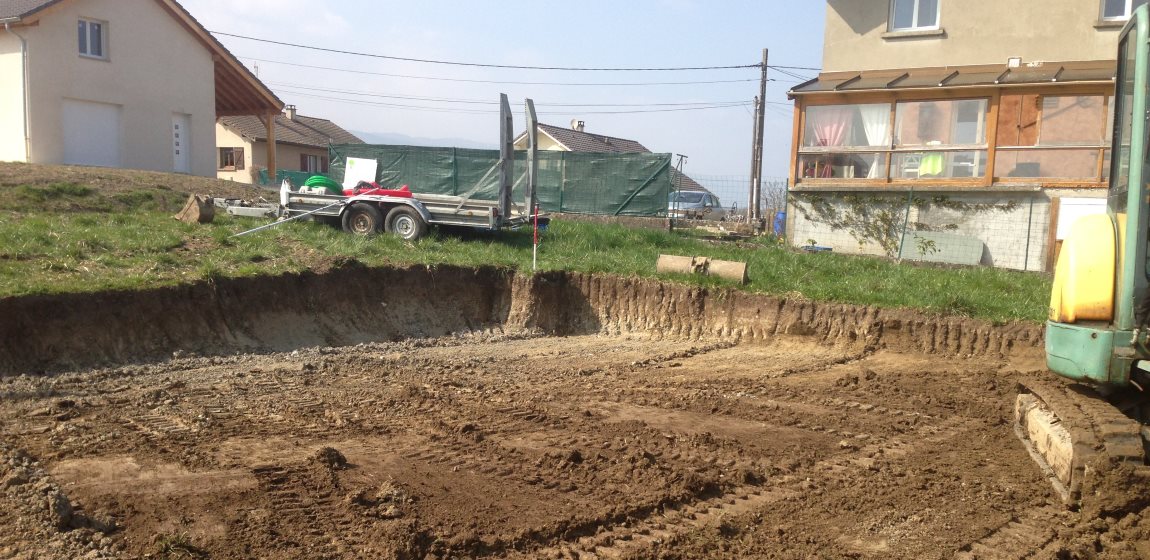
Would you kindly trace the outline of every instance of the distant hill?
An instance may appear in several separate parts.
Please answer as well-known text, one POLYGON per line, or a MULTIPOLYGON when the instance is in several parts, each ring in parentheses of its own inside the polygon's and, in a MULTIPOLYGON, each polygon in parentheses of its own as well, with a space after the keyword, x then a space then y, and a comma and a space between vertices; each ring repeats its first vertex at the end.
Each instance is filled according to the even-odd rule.
POLYGON ((497 145, 493 143, 487 143, 458 138, 431 138, 411 136, 398 133, 380 133, 353 131, 354 134, 369 144, 383 144, 440 147, 451 147, 485 149, 498 149, 497 145))

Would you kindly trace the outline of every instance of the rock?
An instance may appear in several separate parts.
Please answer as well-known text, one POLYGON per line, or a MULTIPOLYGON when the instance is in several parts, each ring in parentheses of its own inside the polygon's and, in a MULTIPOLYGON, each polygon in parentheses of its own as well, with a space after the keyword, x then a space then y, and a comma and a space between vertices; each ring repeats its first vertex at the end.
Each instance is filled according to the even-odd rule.
POLYGON ((8 488, 25 484, 28 482, 28 478, 26 474, 19 470, 14 470, 11 474, 2 480, 0 480, 0 488, 8 488))
POLYGON ((333 469, 342 469, 347 467, 347 461, 345 456, 339 451, 331 447, 323 447, 313 456, 313 460, 333 469))
POLYGON ((73 516, 73 508, 67 496, 59 492, 53 492, 48 494, 47 499, 48 510, 52 523, 60 530, 66 529, 70 526, 73 516))

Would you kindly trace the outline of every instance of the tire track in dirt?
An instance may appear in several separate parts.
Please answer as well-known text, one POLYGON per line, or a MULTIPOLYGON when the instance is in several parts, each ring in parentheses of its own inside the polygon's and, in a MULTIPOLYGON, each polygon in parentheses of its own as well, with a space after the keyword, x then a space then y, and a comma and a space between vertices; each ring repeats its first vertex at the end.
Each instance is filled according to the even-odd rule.
MULTIPOLYGON (((266 512, 277 531, 318 554, 341 558, 370 541, 363 527, 381 524, 421 536, 406 553, 419 557, 616 557, 645 554, 676 543, 701 530, 773 510, 772 505, 803 498, 825 509, 829 494, 867 476, 879 463, 897 461, 986 425, 962 407, 976 402, 975 413, 995 403, 998 396, 966 391, 957 401, 919 402, 933 390, 905 366, 827 357, 783 377, 755 378, 753 365, 732 366, 704 380, 688 378, 712 362, 737 358, 732 345, 576 337, 466 346, 451 338, 441 346, 382 345, 289 357, 277 355, 226 365, 181 366, 179 375, 161 369, 112 383, 129 386, 97 412, 93 409, 80 418, 99 430, 131 417, 131 435, 118 448, 149 459, 189 461, 203 469, 249 468, 259 488, 236 505, 266 512), (344 494, 392 479, 418 499, 405 507, 402 519, 367 522, 344 494), (314 470, 303 456, 326 444, 343 451, 354 465, 336 475, 343 485, 316 493, 314 470), (889 386, 915 382, 906 395, 870 391, 887 386, 838 384, 840 373, 854 375, 871 366, 889 386), (684 382, 668 378, 670 364, 700 359, 684 382), (186 432, 167 433, 174 423, 188 428, 186 432), (185 459, 182 450, 197 451, 194 459, 185 459), (338 537, 345 549, 329 544, 338 537)), ((267 543, 268 558, 290 557, 285 541, 271 540, 259 522, 240 520, 233 537, 237 543, 267 543)), ((213 556, 227 557, 237 544, 214 542, 213 556)), ((60 424, 46 417, 48 429, 60 424)))
POLYGON ((724 490, 720 495, 690 503, 671 505, 640 519, 630 519, 626 524, 610 526, 592 536, 582 537, 574 541, 559 543, 508 558, 556 558, 605 559, 624 558, 673 541, 690 532, 718 524, 727 519, 761 510, 773 503, 806 495, 805 487, 813 479, 818 480, 828 475, 848 478, 853 471, 871 469, 874 455, 904 456, 916 450, 936 445, 956 436, 955 431, 968 422, 966 418, 951 418, 936 426, 923 425, 912 434, 873 442, 842 455, 820 461, 809 467, 761 485, 740 484, 724 490))
POLYGON ((1013 518, 982 539, 964 546, 955 556, 955 560, 1022 560, 1039 557, 1042 553, 1051 551, 1044 550, 1057 536, 1054 530, 1065 512, 1064 508, 1052 505, 1029 510, 1013 518))

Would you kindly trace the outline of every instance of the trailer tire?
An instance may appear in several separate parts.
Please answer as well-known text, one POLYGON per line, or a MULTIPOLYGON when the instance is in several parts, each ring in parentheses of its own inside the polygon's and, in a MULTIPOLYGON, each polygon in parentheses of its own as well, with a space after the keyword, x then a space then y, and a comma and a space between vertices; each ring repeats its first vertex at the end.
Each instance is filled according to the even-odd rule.
POLYGON ((374 205, 363 203, 355 203, 350 206, 343 215, 342 224, 345 231, 359 235, 373 235, 382 231, 384 221, 381 211, 374 205))
POLYGON ((422 237, 426 234, 428 226, 416 210, 407 206, 397 206, 388 212, 385 223, 387 232, 392 233, 407 241, 413 241, 422 237))

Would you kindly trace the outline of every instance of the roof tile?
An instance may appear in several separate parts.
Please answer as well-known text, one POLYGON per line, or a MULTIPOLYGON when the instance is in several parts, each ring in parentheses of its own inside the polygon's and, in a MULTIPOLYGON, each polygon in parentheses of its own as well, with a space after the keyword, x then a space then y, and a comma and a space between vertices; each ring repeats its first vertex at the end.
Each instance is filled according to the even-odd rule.
MULTIPOLYGON (((276 142, 320 148, 325 148, 330 144, 340 144, 363 143, 359 138, 329 120, 297 115, 293 121, 281 114, 276 116, 276 142)), ((220 123, 242 135, 255 141, 267 141, 266 127, 257 116, 220 117, 220 123)))
POLYGON ((61 0, 0 0, 0 19, 19 18, 30 15, 61 0))

